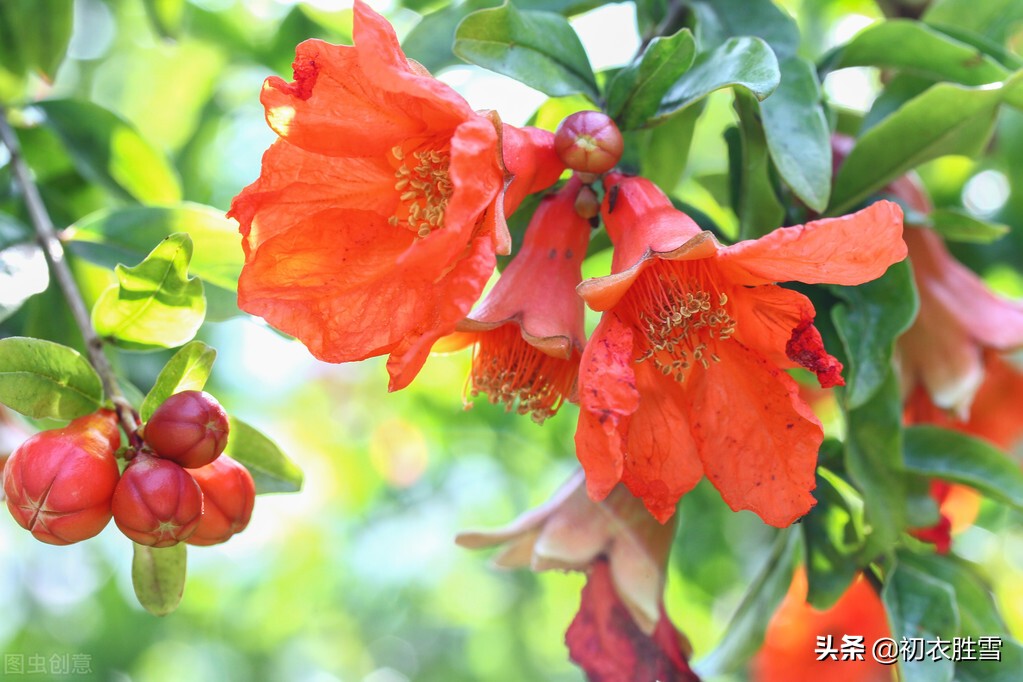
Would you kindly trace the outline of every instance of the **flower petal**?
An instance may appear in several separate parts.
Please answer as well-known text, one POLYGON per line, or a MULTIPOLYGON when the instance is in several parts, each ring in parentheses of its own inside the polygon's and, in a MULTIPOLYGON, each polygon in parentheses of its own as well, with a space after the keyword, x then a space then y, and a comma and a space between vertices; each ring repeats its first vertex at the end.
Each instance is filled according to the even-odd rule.
POLYGON ((733 510, 746 509, 754 512, 770 525, 787 526, 808 512, 815 502, 810 492, 815 486, 815 473, 818 450, 823 438, 823 428, 798 394, 798 387, 787 374, 757 353, 733 339, 717 345, 716 351, 721 360, 711 364, 704 373, 697 375, 693 404, 693 432, 707 476, 733 510))
MULTIPOLYGON (((292 228, 310 215, 327 209, 346 208, 373 211, 384 217, 392 215, 397 201, 393 171, 381 160, 370 158, 340 158, 311 153, 279 139, 263 154, 261 176, 235 197, 228 215, 239 220, 243 237, 243 247, 247 256, 264 242, 292 228)), ((406 242, 412 242, 410 234, 406 242)))
POLYGON ((327 155, 343 155, 366 156, 383 154, 399 141, 420 135, 427 129, 426 124, 411 113, 416 109, 410 105, 409 97, 381 91, 367 79, 359 67, 356 48, 329 44, 312 38, 298 45, 294 65, 294 81, 290 83, 278 77, 266 78, 260 97, 270 127, 289 142, 307 150, 327 155))
POLYGON ((420 283, 421 289, 417 292, 412 281, 404 307, 397 312, 409 311, 411 324, 407 325, 404 338, 391 350, 386 369, 390 375, 389 391, 396 391, 407 386, 423 366, 434 343, 442 337, 455 331, 456 323, 464 317, 479 298, 496 265, 493 240, 485 234, 474 238, 455 265, 439 279, 432 279, 420 283))
POLYGON ((602 500, 622 478, 624 441, 629 419, 639 406, 639 397, 632 365, 633 349, 633 332, 612 313, 604 316, 586 346, 580 364, 579 386, 580 416, 575 438, 577 455, 586 472, 587 488, 592 500, 602 500))
POLYGON ((643 501, 650 513, 662 524, 672 517, 678 500, 698 483, 704 472, 689 426, 689 409, 685 402, 686 392, 672 378, 663 376, 650 362, 638 364, 635 374, 637 387, 642 397, 639 407, 630 420, 624 470, 622 480, 632 493, 643 501))
POLYGON ((743 284, 759 284, 787 281, 855 285, 881 277, 889 266, 905 258, 908 250, 902 239, 902 212, 897 204, 887 201, 879 201, 851 215, 814 221, 803 225, 779 228, 756 240, 743 241, 721 249, 719 256, 721 264, 733 271, 733 280, 743 284))

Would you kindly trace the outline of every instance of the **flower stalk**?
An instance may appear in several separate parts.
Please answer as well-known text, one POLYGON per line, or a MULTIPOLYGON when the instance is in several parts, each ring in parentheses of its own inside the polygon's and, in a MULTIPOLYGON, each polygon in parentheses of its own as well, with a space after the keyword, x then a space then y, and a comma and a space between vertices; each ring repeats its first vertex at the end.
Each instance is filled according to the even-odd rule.
POLYGON ((67 262, 65 251, 37 187, 23 158, 18 140, 7 118, 7 109, 0 106, 0 141, 10 152, 10 164, 14 175, 23 192, 30 219, 49 267, 70 308, 74 321, 82 336, 89 361, 101 379, 105 394, 114 404, 120 424, 131 440, 139 424, 133 409, 121 390, 108 358, 103 351, 103 341, 94 331, 88 309, 67 262))

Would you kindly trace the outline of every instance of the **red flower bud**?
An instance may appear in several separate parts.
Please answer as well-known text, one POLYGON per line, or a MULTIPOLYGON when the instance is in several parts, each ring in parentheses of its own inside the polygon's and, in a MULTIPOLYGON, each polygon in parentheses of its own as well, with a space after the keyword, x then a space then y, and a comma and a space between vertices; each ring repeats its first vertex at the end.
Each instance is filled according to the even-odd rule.
POLYGON ((555 150, 562 161, 571 169, 582 172, 599 174, 608 171, 616 165, 621 157, 623 149, 623 138, 614 121, 605 114, 594 111, 581 111, 567 117, 559 125, 555 134, 555 150))
POLYGON ((45 431, 32 436, 11 454, 4 469, 3 483, 9 509, 16 521, 41 541, 57 545, 74 543, 97 535, 109 522, 111 515, 111 499, 120 473, 114 455, 121 442, 115 412, 104 410, 75 420, 62 429, 45 431))
POLYGON ((216 399, 207 393, 199 391, 184 391, 168 398, 155 412, 144 427, 144 439, 158 456, 173 461, 186 468, 198 468, 210 463, 222 453, 227 443, 229 426, 227 415, 216 399))
POLYGON ((255 501, 255 486, 253 478, 245 467, 225 454, 204 467, 188 471, 203 492, 203 511, 199 525, 193 535, 187 540, 188 544, 206 546, 225 542, 233 535, 245 529, 249 522, 255 501))
POLYGON ((195 480, 181 467, 173 462, 140 453, 124 472, 114 491, 112 502, 113 517, 119 529, 128 537, 139 544, 156 547, 168 547, 191 536, 199 524, 203 506, 202 492, 195 480))

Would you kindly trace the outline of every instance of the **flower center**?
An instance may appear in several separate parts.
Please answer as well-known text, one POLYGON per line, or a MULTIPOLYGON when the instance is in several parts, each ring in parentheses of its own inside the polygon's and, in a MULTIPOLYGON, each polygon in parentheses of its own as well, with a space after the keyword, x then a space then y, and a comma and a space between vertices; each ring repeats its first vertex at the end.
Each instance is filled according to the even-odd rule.
POLYGON ((435 229, 442 228, 445 208, 454 188, 449 177, 450 153, 441 151, 425 149, 407 152, 400 145, 392 148, 391 152, 398 163, 395 170, 395 188, 400 194, 400 201, 395 214, 387 221, 393 226, 400 226, 415 233, 420 237, 426 237, 435 229))
POLYGON ((635 362, 649 361, 663 374, 682 383, 690 369, 697 363, 706 369, 711 361, 719 362, 721 358, 712 351, 717 342, 729 339, 735 332, 736 322, 727 311, 728 296, 717 289, 706 266, 699 262, 661 261, 643 272, 632 286, 636 325, 642 333, 640 345, 646 347, 635 362))
POLYGON ((567 360, 547 355, 525 341, 517 324, 509 323, 490 331, 481 333, 473 355, 470 396, 486 393, 491 404, 504 403, 508 412, 515 410, 520 414, 530 414, 535 423, 541 423, 555 414, 574 387, 578 371, 578 358, 567 360))

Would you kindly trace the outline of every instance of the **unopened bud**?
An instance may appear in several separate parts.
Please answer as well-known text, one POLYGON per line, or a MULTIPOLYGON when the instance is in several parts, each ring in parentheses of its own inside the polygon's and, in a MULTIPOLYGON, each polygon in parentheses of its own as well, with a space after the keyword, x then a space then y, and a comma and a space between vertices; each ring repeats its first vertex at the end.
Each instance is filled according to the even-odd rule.
POLYGON ((562 121, 555 134, 555 149, 560 159, 570 168, 579 172, 601 174, 613 168, 621 158, 623 147, 623 138, 618 128, 611 118, 601 112, 591 111, 581 111, 569 116, 562 121))
POLYGON ((576 214, 585 219, 590 220, 599 214, 600 204, 598 197, 592 188, 588 186, 583 186, 576 197, 574 207, 576 214))

